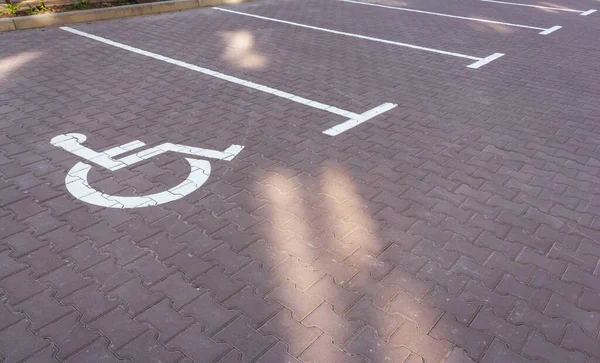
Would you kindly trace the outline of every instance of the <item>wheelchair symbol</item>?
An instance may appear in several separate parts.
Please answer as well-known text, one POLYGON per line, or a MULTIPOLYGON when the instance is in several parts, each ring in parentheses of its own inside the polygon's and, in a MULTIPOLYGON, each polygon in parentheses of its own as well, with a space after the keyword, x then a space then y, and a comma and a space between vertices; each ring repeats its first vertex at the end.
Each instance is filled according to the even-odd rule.
MULTIPOLYGON (((92 167, 89 163, 79 162, 69 170, 65 179, 67 190, 77 199, 97 206, 113 208, 137 208, 163 204, 177 200, 193 192, 202 186, 210 176, 211 168, 210 162, 206 160, 185 157, 191 169, 188 177, 180 184, 166 191, 143 196, 114 196, 100 192, 91 187, 88 182, 88 174, 92 167)), ((103 167, 111 171, 115 171, 166 152, 175 152, 199 157, 230 161, 244 148, 240 145, 232 145, 224 151, 220 151, 170 143, 165 143, 119 159, 114 157, 145 146, 143 142, 135 141, 100 152, 95 151, 82 145, 87 138, 84 134, 70 133, 57 136, 51 139, 51 144, 63 149, 92 163, 103 167)))

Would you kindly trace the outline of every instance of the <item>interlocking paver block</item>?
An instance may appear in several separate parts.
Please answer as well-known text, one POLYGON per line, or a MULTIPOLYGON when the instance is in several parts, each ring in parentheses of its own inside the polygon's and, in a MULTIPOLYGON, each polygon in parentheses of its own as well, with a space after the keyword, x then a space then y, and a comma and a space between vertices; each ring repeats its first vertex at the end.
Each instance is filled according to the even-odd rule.
POLYGON ((243 316, 241 316, 216 334, 213 338, 217 341, 226 341, 242 352, 242 362, 251 362, 263 353, 277 341, 273 336, 265 336, 252 328, 249 324, 249 319, 243 316))
POLYGON ((264 334, 272 334, 280 339, 287 342, 289 351, 293 356, 297 356, 302 352, 319 337, 322 333, 318 328, 309 328, 294 320, 291 315, 291 312, 286 309, 282 309, 272 318, 259 328, 259 331, 264 334))
POLYGON ((316 327, 325 332, 333 338, 336 345, 342 346, 348 342, 350 338, 360 330, 364 324, 362 322, 354 320, 348 320, 336 314, 333 310, 333 306, 325 302, 312 312, 307 317, 302 320, 302 324, 308 327, 316 327))
POLYGON ((167 344, 169 348, 176 349, 181 351, 195 362, 206 361, 212 361, 224 355, 227 351, 231 349, 230 345, 223 343, 218 343, 209 338, 202 330, 201 325, 195 324, 177 336, 167 344))
MULTIPOLYGON (((498 4, 420 1, 419 10, 467 16, 471 14, 509 23, 538 26, 553 19, 563 28, 544 37, 531 29, 453 19, 346 2, 307 0, 267 1, 230 5, 233 10, 397 42, 406 42, 478 57, 501 50, 506 55, 478 69, 467 69, 463 59, 441 54, 207 9, 73 26, 78 30, 359 114, 386 101, 399 105, 333 138, 321 132, 345 120, 339 115, 221 79, 54 28, 4 34, 0 48, 0 205, 0 360, 174 362, 213 361, 354 362, 391 360, 405 362, 597 362, 599 341, 600 173, 598 122, 600 89, 595 68, 599 27, 593 16, 498 4), (100 151, 137 140, 148 145, 129 154, 168 142, 223 151, 232 144, 245 146, 233 161, 211 160, 211 176, 201 188, 178 200, 156 206, 131 209, 103 208, 76 199, 65 187, 67 172, 83 159, 49 143, 54 136, 71 132, 84 133, 86 147, 100 151)), ((183 155, 172 151, 114 172, 92 165, 88 183, 104 193, 132 196, 162 191, 183 181, 190 172, 183 155)), ((558 6, 587 10, 584 0, 559 1, 558 6)))

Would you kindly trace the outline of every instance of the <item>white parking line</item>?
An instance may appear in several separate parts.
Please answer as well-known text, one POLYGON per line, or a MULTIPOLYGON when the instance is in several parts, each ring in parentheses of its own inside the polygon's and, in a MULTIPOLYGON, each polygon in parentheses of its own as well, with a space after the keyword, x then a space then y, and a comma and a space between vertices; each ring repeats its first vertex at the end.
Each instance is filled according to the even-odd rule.
POLYGON ((579 15, 585 16, 589 15, 597 11, 598 10, 592 9, 585 11, 573 9, 563 8, 548 7, 539 5, 525 4, 520 3, 508 2, 493 0, 481 0, 479 1, 487 2, 503 4, 519 6, 539 8, 543 9, 559 11, 572 12, 577 12, 581 14, 579 15))
POLYGON ((316 30, 368 40, 388 44, 431 52, 446 55, 473 60, 477 61, 469 65, 466 67, 476 69, 504 55, 503 53, 496 53, 484 58, 466 55, 464 54, 452 52, 405 43, 398 42, 377 38, 339 31, 292 22, 278 19, 261 16, 222 8, 214 7, 213 9, 245 16, 296 26, 316 30))
POLYGON ((254 89, 296 102, 308 106, 332 113, 344 117, 348 117, 350 121, 361 120, 358 124, 366 121, 385 111, 396 107, 396 104, 389 103, 385 103, 373 109, 361 114, 354 113, 332 106, 308 99, 289 93, 231 76, 171 58, 120 43, 88 33, 68 27, 60 27, 62 30, 104 43, 125 50, 151 58, 182 67, 191 70, 250 88, 254 89), (374 113, 373 111, 385 108, 385 110, 380 112, 374 113))
POLYGON ((527 29, 540 30, 539 34, 546 35, 551 33, 561 28, 561 26, 554 26, 548 29, 539 27, 496 21, 489 20, 485 19, 460 16, 434 12, 425 11, 414 9, 399 7, 389 6, 380 4, 370 3, 352 0, 337 0, 344 2, 378 7, 397 10, 402 11, 411 12, 444 17, 466 20, 502 25, 527 29))

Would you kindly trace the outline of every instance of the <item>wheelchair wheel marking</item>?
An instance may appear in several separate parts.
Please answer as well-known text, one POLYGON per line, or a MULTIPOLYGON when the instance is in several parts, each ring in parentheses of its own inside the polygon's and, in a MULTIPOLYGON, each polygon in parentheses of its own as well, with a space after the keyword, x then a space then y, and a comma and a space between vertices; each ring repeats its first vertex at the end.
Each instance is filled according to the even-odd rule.
MULTIPOLYGON (((190 169, 190 173, 182 183, 166 191, 143 196, 116 196, 103 193, 90 186, 88 182, 88 175, 92 165, 80 161, 70 169, 65 179, 67 190, 76 198, 87 203, 103 207, 114 208, 138 208, 163 204, 177 200, 195 191, 205 183, 210 175, 211 165, 208 160, 189 158, 185 157, 190 169)), ((223 152, 215 150, 205 149, 169 143, 165 143, 119 159, 114 159, 114 157, 139 148, 146 145, 138 140, 101 152, 97 152, 82 145, 86 138, 83 134, 67 134, 54 137, 51 142, 54 145, 83 158, 94 164, 101 166, 111 171, 118 170, 136 163, 167 152, 175 152, 190 155, 227 161, 232 160, 244 147, 240 145, 232 145, 223 152)))

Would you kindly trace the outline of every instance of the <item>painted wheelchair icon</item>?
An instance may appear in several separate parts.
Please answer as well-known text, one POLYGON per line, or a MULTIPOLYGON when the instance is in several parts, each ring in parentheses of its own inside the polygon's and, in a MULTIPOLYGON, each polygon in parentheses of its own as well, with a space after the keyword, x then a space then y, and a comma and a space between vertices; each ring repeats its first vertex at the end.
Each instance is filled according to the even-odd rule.
MULTIPOLYGON (((138 208, 162 204, 177 200, 193 192, 202 186, 210 176, 211 165, 208 160, 185 157, 190 167, 190 173, 182 183, 166 191, 143 196, 116 196, 103 193, 94 189, 88 182, 88 175, 93 166, 83 162, 79 162, 70 169, 65 179, 65 183, 68 190, 75 198, 97 206, 113 208, 138 208)), ((100 152, 95 151, 82 145, 87 138, 84 134, 70 133, 57 136, 51 139, 51 144, 78 156, 92 163, 112 171, 118 170, 166 152, 174 152, 197 157, 230 161, 244 148, 240 145, 232 145, 224 151, 220 151, 170 143, 166 143, 117 159, 115 157, 145 146, 143 142, 135 141, 100 152)))

